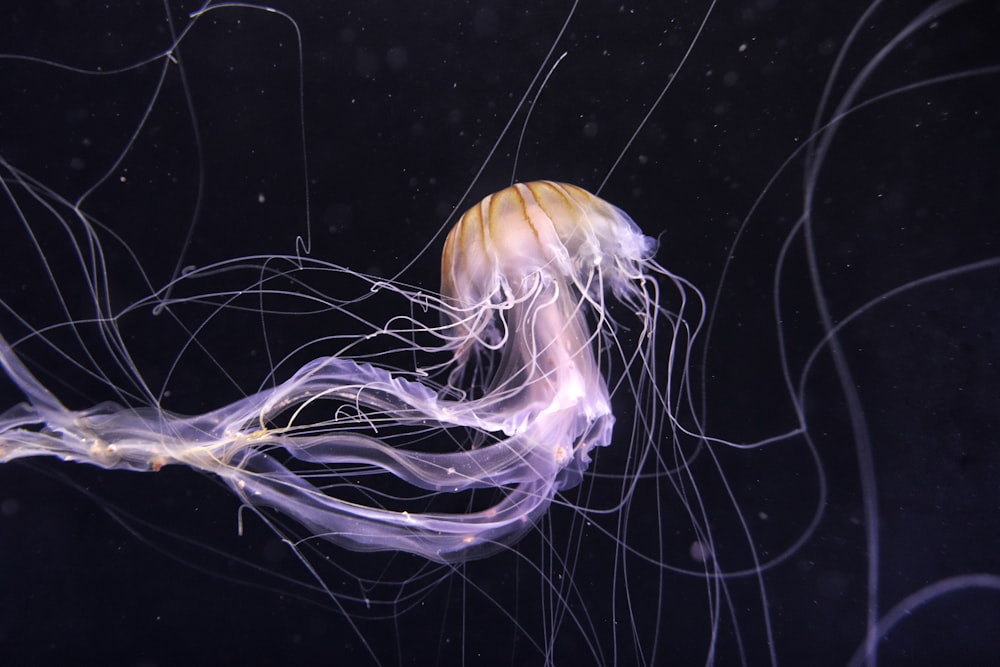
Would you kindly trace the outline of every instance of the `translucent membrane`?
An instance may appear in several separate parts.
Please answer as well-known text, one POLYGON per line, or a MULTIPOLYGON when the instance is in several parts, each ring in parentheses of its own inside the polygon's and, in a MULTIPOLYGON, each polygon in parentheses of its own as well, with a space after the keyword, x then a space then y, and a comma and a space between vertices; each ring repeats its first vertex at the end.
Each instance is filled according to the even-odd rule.
POLYGON ((42 454, 114 469, 147 471, 178 463, 220 476, 248 505, 275 507, 320 537, 356 550, 404 550, 436 561, 452 562, 487 553, 514 540, 534 524, 560 490, 579 484, 596 448, 610 444, 613 421, 608 388, 594 354, 605 319, 603 295, 607 287, 628 304, 648 304, 646 268, 656 245, 620 210, 578 187, 544 181, 515 185, 484 199, 461 218, 446 240, 442 260, 441 326, 427 328, 453 356, 449 385, 436 387, 345 356, 322 357, 305 364, 285 381, 204 414, 186 417, 157 407, 132 408, 109 402, 84 410, 69 410, 29 372, 8 343, 0 338, 0 363, 28 400, 0 415, 0 462, 42 454), (390 507, 376 495, 339 497, 336 485, 323 488, 275 454, 278 449, 302 463, 383 471, 424 492, 455 493, 487 488, 501 492, 489 507, 453 513, 400 508, 402 497, 390 507), (379 434, 401 428, 439 436, 401 444, 379 434), (467 377, 479 378, 475 387, 456 386, 467 377), (307 423, 305 415, 322 417, 307 423))

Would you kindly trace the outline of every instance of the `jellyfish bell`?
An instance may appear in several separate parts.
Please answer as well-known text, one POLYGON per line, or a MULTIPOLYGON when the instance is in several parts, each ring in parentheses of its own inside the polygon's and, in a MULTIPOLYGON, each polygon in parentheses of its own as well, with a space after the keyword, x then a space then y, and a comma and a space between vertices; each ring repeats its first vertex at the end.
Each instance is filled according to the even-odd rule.
POLYGON ((600 301, 600 295, 606 283, 632 279, 642 275, 641 265, 655 254, 655 243, 621 210, 577 186, 546 181, 518 183, 487 197, 464 214, 446 238, 442 259, 442 294, 467 307, 483 302, 484 294, 502 293, 539 270, 556 275, 576 286, 577 290, 600 301), (598 271, 605 281, 595 281, 598 271))

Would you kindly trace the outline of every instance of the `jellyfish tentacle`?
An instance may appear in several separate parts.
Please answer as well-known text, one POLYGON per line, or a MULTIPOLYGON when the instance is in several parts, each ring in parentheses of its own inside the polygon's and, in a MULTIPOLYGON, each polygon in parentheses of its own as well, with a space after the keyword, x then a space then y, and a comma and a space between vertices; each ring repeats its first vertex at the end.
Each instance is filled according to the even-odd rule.
POLYGON ((614 423, 608 386, 598 364, 597 343, 605 321, 604 290, 629 303, 644 296, 655 245, 624 212, 576 186, 541 181, 517 184, 488 197, 463 215, 447 238, 442 257, 441 308, 445 326, 425 329, 453 353, 455 369, 479 358, 483 385, 470 393, 462 387, 437 388, 419 379, 343 356, 315 358, 283 381, 202 415, 184 416, 155 405, 130 407, 108 402, 85 410, 69 410, 28 371, 11 345, 0 338, 0 365, 28 399, 0 415, 0 462, 24 456, 49 455, 111 469, 154 470, 180 463, 219 476, 251 506, 275 508, 325 539, 358 550, 402 550, 444 563, 486 555, 515 541, 545 512, 558 493, 580 483, 597 447, 610 445, 614 423), (337 496, 338 483, 316 486, 315 473, 329 482, 349 468, 390 475, 421 493, 444 494, 489 489, 498 494, 487 508, 453 513, 434 511, 419 503, 402 510, 406 498, 389 499, 374 490, 362 500, 337 496), (448 451, 426 449, 417 444, 390 440, 379 428, 439 433, 451 446, 448 451), (312 474, 303 474, 298 465, 315 466, 312 474))

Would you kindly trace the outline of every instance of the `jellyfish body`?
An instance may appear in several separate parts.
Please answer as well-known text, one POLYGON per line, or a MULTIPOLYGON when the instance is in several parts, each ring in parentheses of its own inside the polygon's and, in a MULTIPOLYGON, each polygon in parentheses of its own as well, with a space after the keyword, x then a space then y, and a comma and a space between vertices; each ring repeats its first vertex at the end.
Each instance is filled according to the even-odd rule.
POLYGON ((165 465, 182 464, 220 476, 249 506, 275 508, 318 536, 355 550, 402 550, 444 563, 486 555, 516 540, 546 511, 558 491, 579 484, 595 449, 610 444, 614 420, 608 391, 597 358, 604 318, 603 297, 607 286, 622 297, 644 298, 645 266, 656 246, 623 212, 578 187, 548 182, 517 184, 485 199, 462 217, 448 237, 443 254, 440 308, 446 325, 431 328, 460 369, 477 357, 484 368, 485 386, 472 396, 455 387, 439 388, 342 355, 319 358, 304 365, 286 381, 200 416, 181 416, 155 406, 135 408, 108 402, 80 412, 68 409, 31 374, 8 343, 0 338, 0 363, 28 400, 0 415, 0 462, 26 456, 49 455, 111 469, 156 470, 165 465), (322 467, 328 480, 343 466, 392 475, 423 493, 442 494, 492 488, 500 497, 488 507, 464 512, 423 511, 419 501, 409 510, 383 502, 373 492, 366 502, 337 496, 335 483, 324 489, 298 470, 299 463, 322 467), (416 428, 450 440, 446 451, 387 441, 375 423, 416 428), (319 409, 326 418, 305 424, 302 415, 319 409))

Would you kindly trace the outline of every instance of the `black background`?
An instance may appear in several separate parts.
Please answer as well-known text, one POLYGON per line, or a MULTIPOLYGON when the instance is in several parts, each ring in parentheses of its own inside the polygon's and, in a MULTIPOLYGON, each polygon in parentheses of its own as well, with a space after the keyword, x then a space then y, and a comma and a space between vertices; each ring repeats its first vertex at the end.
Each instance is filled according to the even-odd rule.
MULTIPOLYGON (((797 424, 781 379, 778 327, 789 344, 784 353, 796 382, 821 333, 800 239, 793 244, 781 281, 784 304, 776 325, 772 290, 779 251, 803 207, 803 163, 782 164, 806 139, 836 55, 868 2, 760 2, 716 7, 683 68, 677 69, 708 7, 706 2, 590 3, 577 9, 554 51, 568 54, 539 95, 527 126, 523 108, 495 153, 489 153, 567 19, 571 2, 534 8, 496 3, 302 2, 273 5, 292 18, 259 9, 223 8, 192 21, 196 3, 7 2, 0 14, 0 158, 107 225, 124 243, 102 230, 116 310, 150 293, 123 248, 132 249, 153 288, 167 283, 176 267, 259 253, 295 253, 297 236, 311 235, 313 257, 389 277, 416 258, 403 279, 434 291, 441 230, 451 215, 512 181, 540 177, 598 189, 673 71, 678 77, 600 192, 662 241, 657 259, 714 299, 726 257, 734 257, 720 294, 710 349, 693 360, 706 377, 708 432, 744 444, 787 432, 797 424), (166 69, 163 53, 187 29, 166 69), (747 215, 750 222, 734 251, 733 238, 747 215)), ((540 537, 559 533, 562 508, 515 549, 450 574, 405 557, 393 560, 327 549, 321 575, 339 595, 359 594, 352 572, 385 566, 388 579, 423 573, 433 582, 426 597, 381 607, 351 606, 353 629, 329 598, 299 586, 310 576, 266 527, 246 513, 246 537, 236 536, 238 502, 212 479, 181 468, 141 475, 41 460, 5 464, 0 472, 0 661, 4 664, 369 664, 362 637, 382 664, 542 664, 538 643, 551 634, 537 616, 551 591, 532 567, 556 576, 540 537)), ((843 331, 842 344, 863 412, 848 409, 828 355, 822 355, 806 384, 804 405, 829 492, 817 530, 764 576, 767 609, 755 577, 727 579, 738 630, 723 610, 715 658, 721 664, 745 663, 767 664, 767 618, 778 660, 787 664, 844 664, 864 639, 869 544, 851 415, 868 426, 876 480, 879 605, 883 613, 918 588, 950 576, 1000 570, 998 269, 994 267, 915 287, 868 310, 843 331)), ((939 271, 998 256, 999 99, 996 74, 964 77, 889 96, 854 113, 840 127, 816 184, 813 222, 825 301, 835 321, 889 290, 939 271)), ((619 663, 698 664, 712 659, 705 577, 637 565, 625 572, 599 535, 581 543, 572 613, 593 623, 580 631, 567 622, 550 647, 556 665, 619 663), (634 655, 633 626, 646 653, 634 655)), ((772 559, 797 543, 818 506, 820 483, 801 437, 751 452, 714 448, 762 559, 772 559)), ((1000 63, 1000 15, 995 2, 970 2, 917 31, 883 59, 860 93, 860 101, 935 77, 1000 63)), ((1000 594, 966 589, 921 606, 882 643, 881 664, 937 664, 951 655, 982 665, 999 653, 1000 594)), ((258 322, 233 318, 200 334, 219 366, 192 355, 169 380, 169 407, 188 412, 208 409, 262 382, 268 368, 258 322)), ((9 307, 36 329, 65 319, 13 205, 6 198, 0 218, 4 241, 0 291, 9 307)), ((632 505, 626 545, 663 536, 667 566, 696 570, 680 502, 666 497, 632 505)), ((42 242, 73 313, 84 312, 86 297, 72 281, 75 256, 56 223, 5 168, 4 178, 42 242)), ((718 473, 703 457, 694 471, 727 572, 753 565, 718 473)), ((834 100, 922 7, 889 1, 866 20, 834 86, 834 100)), ((161 384, 177 349, 147 308, 122 320, 142 372, 161 384)), ((26 344, 33 368, 72 408, 113 397, 58 357, 26 344)), ((282 318, 268 329, 275 351, 340 330, 338 319, 282 318)), ((26 333, 25 324, 5 311, 2 332, 12 340, 26 333)), ((19 398, 5 385, 4 407, 19 398)))

